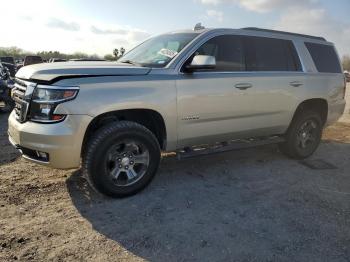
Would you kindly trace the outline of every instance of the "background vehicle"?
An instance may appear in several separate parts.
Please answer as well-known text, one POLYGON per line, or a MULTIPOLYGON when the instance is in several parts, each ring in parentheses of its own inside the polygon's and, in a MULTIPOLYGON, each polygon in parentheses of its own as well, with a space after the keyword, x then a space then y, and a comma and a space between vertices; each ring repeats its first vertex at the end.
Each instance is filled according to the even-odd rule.
POLYGON ((22 66, 23 68, 24 59, 17 59, 15 63, 16 65, 17 70, 19 70, 22 66))
POLYGON ((343 113, 345 105, 345 83, 340 61, 333 44, 320 37, 254 28, 236 29, 200 29, 174 32, 151 38, 124 55, 118 62, 72 62, 31 66, 22 68, 17 74, 16 86, 13 95, 16 100, 16 108, 9 118, 9 140, 22 151, 25 158, 55 168, 78 168, 82 160, 83 171, 91 186, 100 192, 115 197, 127 196, 138 192, 148 185, 156 173, 161 157, 161 151, 176 151, 180 158, 278 142, 281 151, 292 158, 301 159, 309 157, 318 148, 324 127, 336 121, 343 113))
POLYGON ((106 61, 105 59, 93 58, 77 58, 75 59, 71 59, 68 61, 77 61, 75 62, 80 61, 106 61))
POLYGON ((2 64, 4 66, 9 69, 11 77, 14 77, 17 71, 17 67, 15 62, 14 57, 7 56, 5 57, 0 57, 0 61, 2 64))
POLYGON ((5 57, 0 57, 0 62, 4 63, 15 64, 15 60, 14 57, 8 56, 3 56, 5 57))
POLYGON ((67 60, 68 59, 56 58, 50 58, 49 61, 49 63, 60 62, 66 62, 67 60))
POLYGON ((43 61, 41 57, 39 56, 26 56, 24 60, 23 66, 31 65, 36 64, 43 63, 43 61))
POLYGON ((11 91, 12 85, 9 86, 9 81, 11 81, 10 77, 10 73, 9 70, 0 63, 0 112, 8 112, 12 110, 14 106, 14 102, 11 97, 11 91))
POLYGON ((348 71, 344 71, 345 79, 346 77, 346 82, 350 82, 350 73, 348 71))
POLYGON ((11 77, 15 77, 15 75, 17 71, 17 66, 14 64, 3 62, 1 62, 3 66, 7 68, 9 71, 9 73, 11 77))

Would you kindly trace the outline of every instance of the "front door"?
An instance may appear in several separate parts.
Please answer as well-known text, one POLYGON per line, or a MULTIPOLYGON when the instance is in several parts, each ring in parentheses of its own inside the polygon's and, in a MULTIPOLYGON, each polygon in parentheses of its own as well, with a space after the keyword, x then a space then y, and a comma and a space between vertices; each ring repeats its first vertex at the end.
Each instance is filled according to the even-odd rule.
POLYGON ((181 74, 177 82, 178 130, 178 147, 193 145, 200 143, 210 143, 224 141, 233 137, 233 133, 240 129, 237 125, 237 119, 250 114, 251 105, 250 96, 245 95, 250 87, 245 75, 238 76, 236 72, 241 72, 245 70, 244 54, 241 38, 239 36, 227 35, 214 37, 203 45, 196 51, 195 55, 210 55, 216 57, 216 68, 213 70, 181 74))

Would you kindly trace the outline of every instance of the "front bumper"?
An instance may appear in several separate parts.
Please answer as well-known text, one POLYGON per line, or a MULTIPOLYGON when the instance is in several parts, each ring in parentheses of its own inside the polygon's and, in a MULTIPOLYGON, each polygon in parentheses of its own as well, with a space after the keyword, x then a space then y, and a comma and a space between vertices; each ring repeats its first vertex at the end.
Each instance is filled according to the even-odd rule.
POLYGON ((92 117, 85 115, 67 115, 66 119, 63 122, 51 124, 46 124, 36 123, 28 121, 24 123, 20 123, 16 120, 14 110, 10 116, 8 122, 9 126, 8 130, 9 140, 12 144, 22 152, 24 158, 37 163, 59 169, 66 169, 77 168, 80 166, 81 150, 85 132, 92 118, 92 117), (47 160, 43 160, 27 152, 45 152, 49 156, 47 160))

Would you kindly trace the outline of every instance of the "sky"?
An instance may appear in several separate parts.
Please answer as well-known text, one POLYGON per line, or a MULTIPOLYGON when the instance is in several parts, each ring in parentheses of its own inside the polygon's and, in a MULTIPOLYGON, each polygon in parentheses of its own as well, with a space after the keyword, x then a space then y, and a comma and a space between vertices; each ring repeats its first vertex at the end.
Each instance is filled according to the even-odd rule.
POLYGON ((162 0, 126 0, 122 1, 114 0, 0 0, 0 47, 16 46, 28 51, 58 51, 68 53, 81 52, 100 55, 111 54, 114 48, 125 47, 127 50, 151 36, 174 30, 191 28, 200 21, 205 27, 238 28, 250 26, 288 31, 323 36, 328 40, 335 43, 340 55, 350 54, 350 0, 185 0, 170 1, 162 0))

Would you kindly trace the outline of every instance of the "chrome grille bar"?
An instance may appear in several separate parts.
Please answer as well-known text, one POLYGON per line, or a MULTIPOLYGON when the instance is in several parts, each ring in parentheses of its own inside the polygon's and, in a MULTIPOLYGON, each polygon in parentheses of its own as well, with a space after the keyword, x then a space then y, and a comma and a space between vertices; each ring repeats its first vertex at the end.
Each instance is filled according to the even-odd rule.
POLYGON ((12 97, 15 102, 15 112, 17 121, 21 122, 21 123, 26 121, 29 108, 30 100, 33 92, 36 85, 35 83, 24 81, 19 79, 15 79, 15 83, 14 87, 12 91, 12 97))

